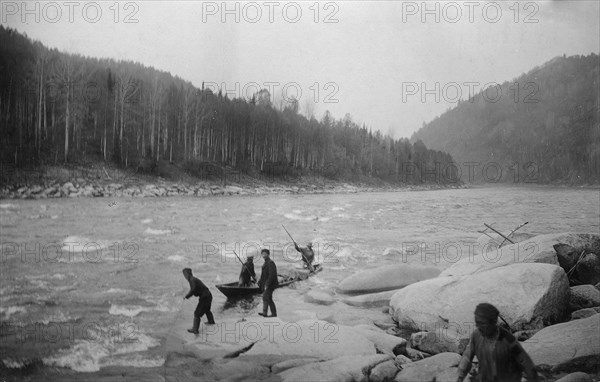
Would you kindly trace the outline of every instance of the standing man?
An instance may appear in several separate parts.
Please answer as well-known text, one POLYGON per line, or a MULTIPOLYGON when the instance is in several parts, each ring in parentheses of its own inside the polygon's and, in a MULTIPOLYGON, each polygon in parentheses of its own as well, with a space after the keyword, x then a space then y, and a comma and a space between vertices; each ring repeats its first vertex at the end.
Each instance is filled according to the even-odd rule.
POLYGON ((303 248, 298 246, 295 242, 294 244, 295 248, 298 252, 300 252, 302 259, 304 263, 304 267, 308 268, 311 272, 314 272, 314 268, 312 265, 313 260, 314 262, 314 257, 315 257, 311 242, 309 242, 306 247, 303 248))
POLYGON ((190 285, 190 290, 184 299, 188 299, 192 296, 198 296, 199 298, 198 304, 194 312, 194 320, 192 329, 186 330, 191 333, 199 334, 200 319, 205 313, 209 324, 215 324, 213 315, 211 311, 212 295, 210 291, 202 281, 192 275, 192 271, 189 267, 182 270, 184 276, 190 285))
POLYGON ((246 262, 242 264, 242 268, 240 273, 238 286, 243 287, 249 287, 251 284, 251 282, 256 282, 256 278, 253 261, 253 255, 248 255, 246 262))
POLYGON ((538 381, 538 375, 532 360, 512 334, 497 324, 499 313, 498 309, 489 303, 482 303, 476 306, 475 315, 476 328, 471 335, 469 344, 463 354, 458 367, 458 382, 462 382, 470 370, 473 357, 477 356, 479 364, 476 380, 480 382, 520 382, 524 371, 529 382, 538 381))
POLYGON ((278 282, 277 269, 275 263, 270 258, 270 251, 267 249, 262 249, 261 254, 264 260, 261 273, 261 277, 259 281, 259 286, 262 290, 263 302, 263 312, 258 314, 264 317, 277 317, 276 307, 272 298, 273 292, 278 286, 278 282), (272 315, 268 316, 268 308, 270 308, 272 315))

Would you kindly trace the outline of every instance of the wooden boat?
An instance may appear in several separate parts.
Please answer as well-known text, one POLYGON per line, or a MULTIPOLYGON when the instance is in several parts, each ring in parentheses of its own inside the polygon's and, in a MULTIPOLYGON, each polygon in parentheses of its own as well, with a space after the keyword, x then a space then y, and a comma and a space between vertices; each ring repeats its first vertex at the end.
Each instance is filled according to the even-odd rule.
MULTIPOLYGON (((239 298, 250 297, 262 293, 258 285, 254 284, 249 287, 239 287, 237 281, 229 283, 216 285, 216 288, 229 298, 239 298)), ((321 264, 314 265, 315 273, 309 273, 307 269, 297 268, 293 271, 291 275, 283 275, 279 274, 279 288, 287 286, 298 281, 301 281, 323 270, 321 264)))

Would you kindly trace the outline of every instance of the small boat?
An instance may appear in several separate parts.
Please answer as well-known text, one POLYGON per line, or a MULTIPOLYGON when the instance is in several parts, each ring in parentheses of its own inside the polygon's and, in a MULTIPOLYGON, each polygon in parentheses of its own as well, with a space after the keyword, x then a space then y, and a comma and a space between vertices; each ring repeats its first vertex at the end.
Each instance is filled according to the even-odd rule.
MULTIPOLYGON (((261 294, 262 292, 256 283, 249 287, 239 287, 237 281, 229 283, 216 285, 216 288, 229 298, 240 298, 249 297, 257 294, 261 294)), ((301 281, 323 270, 321 264, 314 265, 315 273, 309 273, 307 269, 297 268, 294 271, 295 275, 283 275, 279 274, 279 288, 289 285, 298 281, 301 281)))

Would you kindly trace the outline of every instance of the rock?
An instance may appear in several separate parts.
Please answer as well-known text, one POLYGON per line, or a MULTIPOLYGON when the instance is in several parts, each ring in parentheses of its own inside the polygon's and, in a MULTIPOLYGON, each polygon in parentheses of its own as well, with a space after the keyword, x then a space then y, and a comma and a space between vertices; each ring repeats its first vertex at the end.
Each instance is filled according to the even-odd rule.
POLYGON ((424 359, 430 357, 429 353, 422 352, 418 350, 411 348, 407 348, 406 350, 406 354, 409 358, 410 360, 415 361, 423 360, 424 359))
POLYGON ((43 188, 41 186, 37 185, 30 189, 30 193, 35 194, 41 193, 43 190, 43 188))
POLYGON ((402 365, 414 362, 411 359, 406 356, 401 354, 396 356, 396 360, 397 364, 402 365))
POLYGON ((330 305, 334 303, 335 299, 329 294, 323 291, 312 289, 314 290, 310 290, 305 296, 304 299, 306 302, 319 304, 322 305, 330 305))
MULTIPOLYGON (((447 352, 449 353, 441 353, 419 361, 410 363, 405 365, 402 371, 397 374, 394 381, 401 382, 413 382, 417 381, 424 382, 431 382, 436 381, 436 376, 441 373, 447 370, 457 366, 461 358, 459 354, 447 352)), ((456 374, 454 379, 456 381, 456 374)))
POLYGON ((573 311, 585 308, 590 308, 600 306, 600 291, 595 286, 591 285, 578 285, 570 288, 571 294, 570 304, 573 311))
POLYGON ((593 382, 593 380, 587 373, 581 372, 576 372, 569 374, 557 380, 556 382, 593 382))
POLYGON ((393 380, 396 375, 400 370, 396 364, 395 360, 389 360, 379 364, 372 369, 368 379, 369 382, 388 382, 393 380))
POLYGON ((355 332, 363 336, 368 339, 375 344, 376 348, 386 353, 391 353, 395 355, 401 354, 405 354, 407 344, 406 340, 400 337, 393 336, 383 332, 371 330, 368 330, 363 328, 355 327, 355 332))
POLYGON ((302 381, 344 382, 349 381, 368 381, 368 377, 372 369, 381 363, 391 359, 386 355, 372 355, 370 356, 343 356, 329 361, 312 363, 286 370, 278 374, 282 379, 283 382, 302 381))
POLYGON ((600 281, 600 251, 595 253, 585 253, 577 266, 572 278, 576 278, 579 283, 584 284, 597 285, 600 281))
POLYGON ((571 313, 571 320, 575 320, 580 319, 587 318, 599 313, 600 313, 600 307, 595 307, 593 308, 586 308, 577 310, 571 313))
POLYGON ((600 354, 600 313, 591 317, 558 324, 547 327, 541 330, 528 340, 521 343, 536 365, 548 365, 552 372, 567 371, 565 372, 593 370, 599 366, 600 354))
POLYGON ((567 244, 562 243, 558 243, 553 246, 557 254, 558 261, 560 266, 567 271, 574 267, 580 254, 575 248, 567 244))
POLYGON ((320 361, 315 358, 295 358, 297 359, 292 359, 280 362, 271 366, 271 372, 277 374, 281 372, 293 368, 320 361))
MULTIPOLYGON (((280 320, 272 318, 255 324, 245 323, 249 331, 251 326, 256 326, 261 329, 262 337, 267 339, 258 342, 245 354, 250 355, 278 355, 304 357, 315 357, 321 359, 331 359, 343 356, 364 356, 376 354, 374 343, 351 327, 342 325, 336 325, 320 320, 304 320, 293 323, 284 322, 280 320)), ((247 335, 248 340, 255 341, 252 336, 247 335)))
POLYGON ((468 338, 474 327, 473 313, 477 304, 481 302, 488 302, 496 306, 514 330, 531 329, 542 327, 544 323, 560 322, 568 316, 569 285, 565 272, 559 266, 547 264, 513 264, 468 276, 454 277, 440 277, 420 282, 399 290, 392 298, 390 303, 392 318, 403 328, 425 331, 434 331, 440 328, 451 328, 462 338, 468 338))
POLYGON ((346 297, 341 301, 351 306, 368 307, 388 306, 392 296, 396 293, 397 290, 393 290, 384 292, 365 294, 356 296, 346 297))
POLYGON ((411 334, 411 341, 412 347, 430 354, 437 354, 447 352, 462 353, 468 344, 468 338, 460 338, 460 335, 451 329, 446 329, 440 328, 436 330, 428 332, 419 332, 411 334))
POLYGON ((562 233, 558 234, 549 234, 536 236, 522 242, 502 247, 496 251, 490 251, 481 255, 469 256, 470 254, 463 256, 454 264, 442 272, 439 276, 462 276, 484 271, 515 263, 545 263, 559 265, 558 258, 554 246, 555 244, 566 243, 576 248, 595 248, 600 245, 600 236, 592 234, 562 233))
POLYGON ((383 307, 381 311, 383 312, 381 313, 387 313, 385 314, 389 313, 389 306, 384 306, 386 307, 383 307))
POLYGON ((416 282, 436 277, 440 272, 437 268, 421 266, 413 266, 405 264, 395 264, 397 265, 385 266, 360 272, 342 280, 338 287, 339 292, 347 294, 361 294, 372 293, 400 289, 416 282))
POLYGON ((386 320, 377 320, 373 322, 374 325, 381 329, 386 330, 390 328, 396 328, 397 326, 396 322, 391 319, 391 317, 390 317, 386 320))

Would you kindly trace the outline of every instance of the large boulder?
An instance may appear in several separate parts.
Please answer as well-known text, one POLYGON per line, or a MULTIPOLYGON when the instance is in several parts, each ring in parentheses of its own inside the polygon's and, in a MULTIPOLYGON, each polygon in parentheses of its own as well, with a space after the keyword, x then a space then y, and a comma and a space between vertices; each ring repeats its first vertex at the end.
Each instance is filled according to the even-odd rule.
POLYGON ((281 378, 283 382, 308 381, 331 382, 365 382, 369 381, 369 376, 372 370, 378 365, 391 359, 391 357, 386 355, 372 355, 370 356, 344 356, 324 362, 316 362, 293 368, 284 371, 278 374, 281 378))
POLYGON ((571 278, 580 284, 584 284, 597 285, 600 281, 600 252, 595 253, 587 253, 583 254, 581 259, 577 265, 575 269, 571 278))
POLYGON ((369 307, 373 307, 388 306, 392 296, 396 293, 397 290, 393 290, 376 293, 372 293, 354 296, 350 296, 343 299, 342 301, 347 304, 352 306, 369 307))
POLYGON ((586 308, 577 310, 571 313, 571 320, 575 320, 580 319, 587 318, 599 313, 600 313, 600 307, 595 307, 593 308, 586 308))
POLYGON ((440 328, 436 330, 428 332, 419 332, 411 334, 411 341, 412 347, 421 351, 431 354, 437 354, 447 352, 462 353, 468 344, 469 338, 463 338, 451 329, 446 329, 440 328))
POLYGON ((487 302, 495 305, 500 311, 505 320, 516 330, 541 328, 544 324, 563 321, 568 316, 569 286, 565 272, 559 266, 547 264, 513 264, 468 276, 456 277, 440 277, 420 282, 399 290, 392 298, 390 304, 390 313, 399 326, 413 330, 434 331, 440 328, 450 328, 452 333, 457 333, 460 338, 468 338, 474 327, 473 311, 478 303, 487 302))
POLYGON ((439 276, 440 270, 434 267, 430 267, 402 264, 396 264, 394 265, 388 265, 381 267, 360 272, 345 279, 338 285, 338 292, 348 294, 359 294, 374 293, 392 290, 397 290, 417 282, 439 276))
MULTIPOLYGON (((269 319, 255 324, 245 323, 247 328, 245 337, 253 342, 257 341, 252 348, 247 351, 246 355, 278 355, 304 357, 313 357, 321 359, 331 359, 343 356, 363 356, 376 354, 375 344, 363 335, 358 334, 354 328, 343 325, 338 325, 319 320, 304 320, 297 322, 285 322, 275 319, 269 319), (260 339, 253 334, 258 331, 262 333, 260 339)), ((239 332, 244 333, 243 329, 239 332)))
MULTIPOLYGON (((393 381, 402 382, 413 382, 417 381, 422 382, 432 382, 437 381, 437 376, 442 373, 446 374, 447 370, 452 368, 456 369, 461 358, 460 354, 447 352, 445 353, 441 353, 425 359, 403 365, 403 370, 398 373, 393 381)), ((457 374, 455 374, 455 379, 456 381, 457 374)))
POLYGON ((579 285, 571 287, 571 297, 570 304, 573 311, 585 308, 591 308, 595 307, 600 306, 600 291, 595 286, 589 285, 579 285))
POLYGON ((380 351, 386 354, 390 354, 391 353, 395 355, 404 354, 406 350, 407 345, 407 341, 400 337, 394 336, 378 330, 367 329, 360 327, 355 327, 356 333, 361 335, 373 342, 378 351, 380 351))
POLYGON ((569 374, 557 380, 556 382, 593 382, 593 379, 587 374, 583 372, 576 372, 569 374))
POLYGON ((549 234, 536 236, 515 244, 504 246, 496 250, 482 251, 481 255, 475 255, 471 253, 467 253, 463 256, 455 263, 442 272, 439 276, 460 276, 467 275, 515 263, 545 263, 559 265, 558 257, 554 246, 561 243, 570 245, 576 249, 595 248, 600 246, 600 236, 592 234, 562 233, 560 234, 549 234))
POLYGON ((600 313, 591 317, 558 324, 544 328, 522 344, 536 366, 547 365, 553 372, 564 371, 597 371, 600 363, 600 313))

